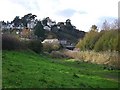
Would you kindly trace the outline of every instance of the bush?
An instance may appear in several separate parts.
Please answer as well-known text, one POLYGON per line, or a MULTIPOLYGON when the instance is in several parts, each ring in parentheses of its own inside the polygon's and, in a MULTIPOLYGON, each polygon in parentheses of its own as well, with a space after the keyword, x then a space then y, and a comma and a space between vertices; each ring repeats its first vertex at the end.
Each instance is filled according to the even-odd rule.
POLYGON ((37 40, 29 40, 31 41, 27 41, 26 44, 28 48, 37 53, 40 53, 42 50, 42 46, 41 41, 37 40))
POLYGON ((120 35, 120 31, 118 30, 110 30, 108 31, 104 31, 98 32, 92 31, 88 32, 82 40, 80 40, 76 46, 77 48, 81 48, 79 49, 83 51, 88 50, 94 50, 98 52, 101 51, 120 51, 119 43, 120 45, 120 43, 118 39, 119 39, 120 35))
POLYGON ((43 50, 47 52, 55 51, 59 49, 60 48, 60 44, 58 43, 50 43, 47 42, 43 43, 43 50))
POLYGON ((103 33, 99 33, 95 31, 92 31, 88 32, 82 40, 80 40, 76 46, 77 48, 81 48, 79 49, 84 51, 85 50, 93 50, 95 44, 99 38, 102 34, 103 33))
POLYGON ((68 56, 63 53, 59 51, 52 51, 50 55, 54 58, 68 58, 68 56))
POLYGON ((23 49, 23 46, 19 39, 16 38, 16 37, 9 35, 2 35, 2 49, 5 50, 16 50, 23 49))
POLYGON ((119 38, 118 37, 120 36, 120 32, 117 30, 112 30, 108 31, 104 31, 104 33, 100 38, 95 45, 94 50, 97 51, 109 51, 107 50, 114 51, 119 51, 119 39, 118 41, 119 38))

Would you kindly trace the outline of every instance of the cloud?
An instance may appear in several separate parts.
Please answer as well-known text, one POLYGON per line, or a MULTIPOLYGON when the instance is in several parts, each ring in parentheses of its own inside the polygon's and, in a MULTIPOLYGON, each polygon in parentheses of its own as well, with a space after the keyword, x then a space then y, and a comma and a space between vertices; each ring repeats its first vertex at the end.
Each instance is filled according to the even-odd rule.
POLYGON ((59 15, 65 17, 69 17, 73 16, 76 12, 75 10, 71 9, 63 9, 65 10, 57 11, 58 16, 59 15))
POLYGON ((71 20, 72 24, 76 26, 78 29, 86 31, 89 31, 91 26, 94 24, 96 24, 98 22, 97 17, 95 17, 90 14, 84 14, 82 15, 78 13, 75 13, 71 18, 71 20))
POLYGON ((19 5, 23 7, 27 10, 39 10, 40 8, 37 1, 35 0, 10 0, 11 3, 19 5))
MULTIPOLYGON (((21 17, 25 15, 26 14, 31 13, 37 15, 37 19, 43 19, 44 17, 48 17, 48 16, 52 19, 58 21, 62 21, 64 22, 67 18, 71 19, 72 24, 76 26, 78 29, 82 29, 83 30, 88 31, 91 26, 91 25, 95 24, 100 25, 101 21, 102 23, 106 17, 118 17, 118 1, 120 0, 63 0, 65 1, 61 0, 1 0, 0 3, 0 12, 1 10, 0 17, 0 21, 3 20, 8 21, 6 20, 11 21, 13 20, 15 16, 19 16, 21 17)), ((113 20, 111 19, 109 18, 109 20, 113 20)))
POLYGON ((89 14, 87 12, 83 11, 79 11, 79 14, 89 14))
POLYGON ((65 9, 63 10, 57 11, 57 15, 63 16, 63 17, 67 18, 70 17, 68 18, 72 17, 75 13, 78 13, 82 15, 83 13, 83 15, 88 13, 87 12, 80 10, 81 11, 77 11, 73 9, 67 8, 69 9, 65 9))

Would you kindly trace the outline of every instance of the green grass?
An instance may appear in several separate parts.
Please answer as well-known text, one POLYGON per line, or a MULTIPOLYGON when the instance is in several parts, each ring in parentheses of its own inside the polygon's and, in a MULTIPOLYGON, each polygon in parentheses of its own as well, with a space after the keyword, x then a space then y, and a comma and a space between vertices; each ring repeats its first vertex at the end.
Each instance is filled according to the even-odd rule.
POLYGON ((104 70, 102 65, 98 65, 89 63, 75 61, 71 59, 53 59, 49 56, 44 56, 46 55, 42 54, 39 55, 32 52, 24 51, 3 51, 2 58, 2 77, 3 75, 2 83, 2 87, 5 88, 118 88, 118 83, 119 83, 117 79, 118 79, 117 75, 120 71, 118 70, 114 70, 110 71, 108 70, 104 70))

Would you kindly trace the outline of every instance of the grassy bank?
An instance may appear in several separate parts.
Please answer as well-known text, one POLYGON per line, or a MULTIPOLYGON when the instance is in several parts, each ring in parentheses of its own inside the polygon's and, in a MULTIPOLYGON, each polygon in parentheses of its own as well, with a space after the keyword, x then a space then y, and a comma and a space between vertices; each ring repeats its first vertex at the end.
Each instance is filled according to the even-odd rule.
POLYGON ((53 59, 49 56, 45 56, 44 54, 39 55, 32 52, 30 52, 24 51, 26 52, 20 51, 3 51, 2 60, 2 67, 3 73, 2 71, 3 81, 3 88, 118 88, 118 74, 120 71, 116 70, 110 70, 104 69, 102 65, 99 65, 88 63, 77 61, 76 61, 73 59, 53 59))

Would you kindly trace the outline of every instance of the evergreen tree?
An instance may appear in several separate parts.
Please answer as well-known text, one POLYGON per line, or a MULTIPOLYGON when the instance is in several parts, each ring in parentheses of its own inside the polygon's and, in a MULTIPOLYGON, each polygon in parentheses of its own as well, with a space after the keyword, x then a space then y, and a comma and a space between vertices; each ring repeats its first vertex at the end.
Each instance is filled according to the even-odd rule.
POLYGON ((19 16, 16 16, 12 22, 13 24, 14 22, 14 27, 19 27, 21 24, 21 20, 19 16))
POLYGON ((42 40, 45 38, 45 30, 43 28, 43 24, 42 26, 41 21, 38 21, 36 26, 34 28, 35 31, 34 32, 35 35, 42 40))
POLYGON ((68 30, 72 30, 73 28, 72 23, 71 25, 71 20, 69 19, 67 19, 65 23, 66 23, 66 27, 68 30))
POLYGON ((92 25, 91 30, 94 31, 98 31, 97 26, 96 25, 92 25))
POLYGON ((27 25, 31 20, 36 19, 34 18, 38 16, 34 15, 31 15, 33 14, 31 13, 24 15, 21 19, 24 26, 25 27, 27 27, 27 25))

